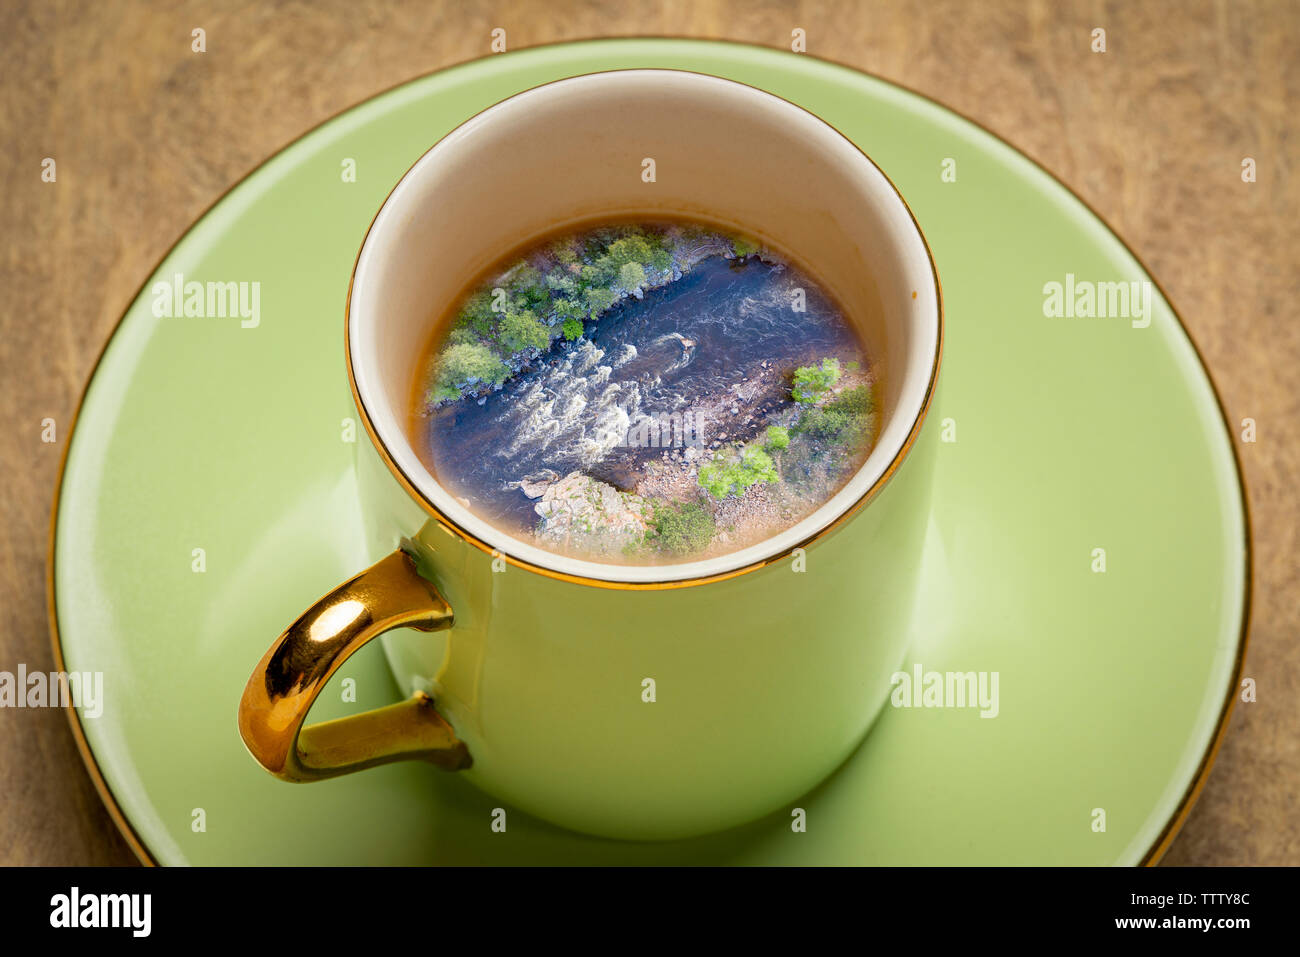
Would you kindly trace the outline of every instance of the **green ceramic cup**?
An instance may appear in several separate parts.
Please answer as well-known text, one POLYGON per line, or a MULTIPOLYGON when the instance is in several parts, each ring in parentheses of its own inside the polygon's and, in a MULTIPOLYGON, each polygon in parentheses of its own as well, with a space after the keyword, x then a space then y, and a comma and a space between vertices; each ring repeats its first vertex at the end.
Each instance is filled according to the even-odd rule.
POLYGON ((402 177, 372 223, 355 265, 347 309, 347 359, 356 405, 373 443, 358 445, 359 508, 373 565, 325 596, 277 639, 251 676, 239 706, 239 730, 255 759, 290 782, 325 778, 396 760, 423 759, 461 773, 506 804, 577 831, 629 839, 675 839, 738 825, 791 804, 834 770, 859 743, 888 697, 891 676, 903 662, 927 523, 935 431, 924 423, 938 380, 942 335, 941 294, 932 258, 914 218, 890 181, 855 145, 813 115, 775 96, 728 80, 673 70, 626 70, 591 74, 550 83, 499 102, 440 140, 402 177), (798 525, 758 545, 712 559, 651 567, 604 564, 561 556, 509 537, 472 514, 422 467, 408 431, 409 402, 434 322, 494 262, 532 237, 602 219, 685 215, 744 233, 790 255, 833 293, 860 331, 878 375, 879 438, 866 462, 841 491, 798 525), (303 727, 313 699, 349 653, 381 634, 395 680, 413 697, 389 708, 303 727))

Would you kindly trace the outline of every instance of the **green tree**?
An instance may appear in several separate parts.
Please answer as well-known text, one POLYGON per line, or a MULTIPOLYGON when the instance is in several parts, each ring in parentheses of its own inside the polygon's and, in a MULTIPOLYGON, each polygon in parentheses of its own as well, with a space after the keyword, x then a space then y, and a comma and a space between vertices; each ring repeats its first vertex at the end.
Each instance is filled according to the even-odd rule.
POLYGON ((617 269, 630 262, 644 263, 651 260, 652 250, 644 235, 640 234, 629 234, 610 243, 605 254, 612 267, 617 269))
POLYGON ((509 375, 509 369, 493 351, 485 345, 474 343, 461 343, 449 346, 439 356, 436 369, 439 388, 452 387, 466 383, 471 379, 498 385, 509 375))
POLYGON ((574 318, 564 319, 561 329, 566 340, 571 341, 575 340, 582 335, 584 328, 581 320, 574 318))
POLYGON ((643 272, 646 264, 662 270, 667 268, 671 262, 671 258, 658 239, 647 235, 632 227, 623 227, 617 233, 600 234, 598 249, 590 266, 583 269, 583 274, 593 284, 610 285, 621 280, 625 267, 631 264, 639 266, 643 272))
POLYGON ((510 305, 517 309, 536 309, 544 305, 549 301, 550 295, 546 279, 540 271, 526 261, 519 261, 502 275, 498 287, 506 292, 507 312, 510 305))
POLYGON ((663 239, 660 237, 657 244, 651 251, 650 263, 654 268, 660 272, 666 272, 672 267, 672 256, 663 239))
POLYGON ((559 263, 567 265, 576 262, 578 257, 577 252, 574 247, 572 240, 568 239, 563 239, 553 243, 550 250, 552 254, 559 263))
POLYGON ((427 392, 425 398, 427 403, 432 404, 437 404, 444 401, 454 401, 460 397, 460 390, 454 386, 443 384, 436 384, 432 389, 427 392))
POLYGON ((481 337, 486 337, 490 336, 498 316, 492 309, 492 294, 488 291, 481 291, 469 297, 462 306, 458 319, 458 324, 462 327, 467 327, 481 337))
POLYGON ((532 311, 524 309, 510 309, 500 322, 500 343, 512 354, 530 348, 545 349, 550 343, 550 331, 532 311))
POLYGON ((629 262, 622 265, 619 272, 619 285, 630 291, 638 287, 646 281, 646 274, 642 265, 638 262, 629 262))
POLYGON ((572 319, 580 321, 587 316, 586 308, 580 300, 575 298, 558 298, 552 303, 556 314, 562 321, 572 319))
POLYGON ((840 368, 838 360, 834 358, 824 358, 819 366, 806 366, 796 369, 792 382, 792 396, 798 403, 814 403, 834 386, 840 376, 840 368))
POLYGON ((556 269, 548 273, 545 280, 546 286, 555 293, 561 296, 571 295, 577 291, 577 280, 565 270, 556 269))
POLYGON ((610 289, 598 286, 593 286, 584 291, 584 300, 589 314, 594 318, 607 309, 616 301, 616 294, 610 289))
POLYGON ((474 344, 480 342, 480 337, 473 329, 466 325, 461 325, 457 324, 448 335, 448 343, 452 345, 461 344, 474 344))

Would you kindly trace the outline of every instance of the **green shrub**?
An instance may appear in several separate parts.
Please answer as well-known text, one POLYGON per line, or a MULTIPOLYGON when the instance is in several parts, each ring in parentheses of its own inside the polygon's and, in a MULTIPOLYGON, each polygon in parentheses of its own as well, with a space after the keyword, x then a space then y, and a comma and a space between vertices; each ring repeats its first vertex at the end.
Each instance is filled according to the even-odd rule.
POLYGON ((766 432, 766 436, 764 447, 768 452, 778 452, 788 447, 790 440, 790 436, 789 432, 786 428, 779 426, 769 426, 766 432))
POLYGON ((760 482, 772 484, 779 480, 775 465, 770 455, 759 446, 746 446, 735 460, 717 458, 700 468, 697 479, 699 485, 715 498, 721 499, 731 495, 742 495, 752 486, 760 482))
POLYGON ((795 429, 796 433, 808 434, 834 442, 838 442, 840 435, 852 426, 854 416, 841 410, 831 410, 821 407, 814 406, 805 410, 796 424, 795 429))
POLYGON ((675 555, 684 555, 699 551, 711 543, 715 530, 714 520, 709 510, 697 502, 688 502, 680 504, 655 503, 650 525, 654 533, 649 542, 659 551, 675 555))
POLYGON ((745 237, 736 237, 732 239, 731 248, 734 255, 739 258, 750 255, 757 252, 759 248, 758 244, 745 237))
POLYGON ((869 389, 865 384, 851 389, 846 389, 825 405, 826 409, 837 409, 865 415, 874 409, 874 399, 869 389))
POLYGON ((838 360, 834 358, 824 358, 820 366, 806 366, 796 369, 792 382, 792 396, 797 402, 806 403, 814 402, 837 383, 840 376, 840 368, 838 360))
POLYGON ((845 391, 822 406, 810 406, 804 410, 794 428, 795 432, 808 434, 822 439, 831 444, 857 446, 866 438, 867 417, 874 405, 870 391, 865 385, 845 391))
POLYGON ((564 319, 561 329, 566 340, 571 341, 575 340, 583 334, 584 328, 581 320, 574 318, 564 319))

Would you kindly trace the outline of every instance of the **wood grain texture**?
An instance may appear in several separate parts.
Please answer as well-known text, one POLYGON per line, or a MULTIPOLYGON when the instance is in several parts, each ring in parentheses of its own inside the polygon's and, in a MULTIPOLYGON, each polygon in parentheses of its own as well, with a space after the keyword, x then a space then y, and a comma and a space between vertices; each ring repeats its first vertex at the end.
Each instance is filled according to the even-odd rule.
MULTIPOLYGON (((713 0, 644 0, 634 5, 581 2, 283 2, 105 3, 56 1, 6 4, 0 14, 0 123, 5 225, 0 273, 0 451, 5 467, 0 534, 0 592, 7 624, 0 636, 0 670, 51 669, 44 578, 51 496, 69 421, 100 348, 133 295, 166 250, 216 197, 270 154, 343 108, 418 74, 488 54, 489 30, 504 26, 512 48, 580 38, 636 34, 724 38, 786 48, 793 27, 807 30, 809 53, 868 70, 937 98, 999 134, 1058 174, 1115 227, 1160 278, 1208 361, 1232 421, 1257 420, 1259 441, 1241 446, 1256 530, 1254 618, 1246 672, 1258 682, 1258 702, 1238 706, 1209 784, 1165 860, 1169 864, 1300 864, 1300 575, 1296 539, 1300 344, 1296 159, 1300 124, 1287 106, 1300 101, 1300 4, 1277 1, 1034 2, 724 3, 713 0), (1238 171, 1246 155, 1258 161, 1258 183, 1243 185, 1238 171), (1093 27, 1107 29, 1108 53, 1088 51, 1093 27), (58 160, 58 183, 41 183, 41 159, 58 160), (60 424, 57 444, 39 440, 44 416, 60 424), (207 30, 207 53, 189 50, 193 27, 207 30)), ((61 711, 0 711, 0 863, 119 864, 134 860, 96 797, 61 711)))

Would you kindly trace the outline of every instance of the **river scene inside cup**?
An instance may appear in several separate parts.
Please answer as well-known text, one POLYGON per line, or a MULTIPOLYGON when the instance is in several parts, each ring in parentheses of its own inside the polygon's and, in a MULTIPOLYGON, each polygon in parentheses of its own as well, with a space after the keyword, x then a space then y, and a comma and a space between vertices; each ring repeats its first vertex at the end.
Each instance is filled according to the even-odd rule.
POLYGON ((411 403, 410 427, 418 454, 435 479, 475 515, 514 538, 565 556, 604 563, 661 565, 712 558, 754 545, 793 526, 829 500, 864 462, 877 434, 876 374, 855 329, 828 292, 787 256, 709 224, 687 221, 614 222, 546 238, 508 256, 449 313, 438 316, 411 403))

